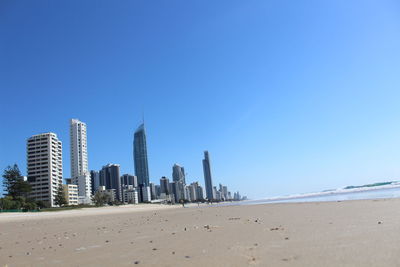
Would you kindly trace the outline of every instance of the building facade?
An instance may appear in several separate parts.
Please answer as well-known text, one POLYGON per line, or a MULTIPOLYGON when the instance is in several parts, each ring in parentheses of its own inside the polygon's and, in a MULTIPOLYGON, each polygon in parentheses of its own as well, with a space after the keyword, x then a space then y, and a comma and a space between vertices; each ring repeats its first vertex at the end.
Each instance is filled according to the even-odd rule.
POLYGON ((63 187, 65 198, 67 201, 67 205, 71 206, 72 205, 77 205, 79 204, 78 199, 78 186, 74 184, 64 184, 63 187))
POLYGON ((100 183, 100 187, 104 186, 106 190, 111 190, 112 188, 115 192, 115 200, 122 202, 121 182, 120 173, 120 165, 118 164, 108 164, 104 166, 103 166, 99 173, 100 183))
POLYGON ((172 173, 172 177, 174 182, 183 182, 181 183, 186 184, 185 177, 185 173, 184 168, 177 164, 174 164, 172 168, 173 172, 172 173))
POLYGON ((147 150, 146 135, 145 131, 144 124, 141 124, 135 132, 134 134, 133 151, 134 160, 135 174, 137 177, 139 185, 149 186, 149 174, 148 163, 147 150))
POLYGON ((100 179, 99 172, 94 170, 92 170, 90 171, 91 185, 91 191, 92 195, 94 195, 100 185, 100 179))
POLYGON ((205 151, 204 154, 203 164, 203 168, 205 184, 206 193, 206 197, 208 200, 212 200, 215 198, 215 194, 213 194, 213 188, 211 171, 210 160, 208 151, 205 151))
POLYGON ((32 187, 30 197, 38 201, 42 201, 51 208, 55 206, 54 200, 60 185, 62 185, 63 174, 62 163, 62 144, 55 133, 45 133, 41 134, 35 135, 27 139, 27 179, 32 187))
POLYGON ((121 177, 121 182, 122 186, 126 185, 130 185, 136 188, 138 187, 138 181, 136 176, 128 174, 123 174, 121 177))
POLYGON ((88 169, 87 139, 86 124, 82 122, 77 119, 70 119, 70 147, 71 173, 72 183, 78 185, 78 194, 82 200, 86 200, 83 202, 90 202, 91 197, 92 193, 91 178, 88 169))
POLYGON ((163 194, 168 195, 172 193, 170 189, 169 183, 169 179, 165 177, 162 177, 160 180, 160 194, 165 193, 163 194))
POLYGON ((139 202, 139 198, 137 188, 136 188, 131 185, 122 185, 122 191, 123 201, 124 203, 133 204, 138 204, 139 202))

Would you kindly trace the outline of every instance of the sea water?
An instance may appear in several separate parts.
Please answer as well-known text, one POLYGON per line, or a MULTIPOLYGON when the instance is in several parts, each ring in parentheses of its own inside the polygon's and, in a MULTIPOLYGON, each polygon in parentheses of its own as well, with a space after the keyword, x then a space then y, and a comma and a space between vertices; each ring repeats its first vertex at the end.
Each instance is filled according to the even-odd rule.
POLYGON ((318 195, 318 192, 312 195, 280 197, 271 199, 249 200, 237 202, 226 202, 218 204, 222 206, 229 205, 251 205, 271 203, 284 203, 307 202, 336 201, 356 200, 369 199, 399 198, 400 198, 400 187, 394 187, 392 188, 378 188, 370 189, 363 191, 338 191, 340 192, 334 191, 328 193, 324 192, 321 192, 322 195, 318 195))

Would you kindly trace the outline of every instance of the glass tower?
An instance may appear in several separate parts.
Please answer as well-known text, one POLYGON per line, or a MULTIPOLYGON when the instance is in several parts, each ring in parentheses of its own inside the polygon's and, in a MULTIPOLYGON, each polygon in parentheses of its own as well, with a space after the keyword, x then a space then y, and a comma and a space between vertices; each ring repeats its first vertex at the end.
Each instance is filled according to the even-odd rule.
POLYGON ((215 197, 213 193, 213 189, 211 171, 210 160, 208 151, 205 151, 204 154, 203 165, 203 169, 205 182, 206 192, 206 196, 208 200, 212 200, 216 198, 215 197))
POLYGON ((133 147, 134 160, 135 174, 137 177, 139 186, 140 185, 149 186, 149 179, 148 162, 147 153, 146 136, 145 131, 144 124, 141 124, 135 132, 134 135, 134 145, 133 143, 134 149, 133 147))

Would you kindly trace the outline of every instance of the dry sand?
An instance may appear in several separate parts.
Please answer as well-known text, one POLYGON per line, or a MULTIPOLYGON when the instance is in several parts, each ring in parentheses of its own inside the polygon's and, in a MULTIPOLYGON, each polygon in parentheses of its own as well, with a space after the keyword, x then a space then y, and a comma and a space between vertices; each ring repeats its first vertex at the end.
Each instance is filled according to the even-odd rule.
POLYGON ((187 208, 149 205, 92 209, 61 212, 16 215, 0 214, 0 266, 126 266, 130 265, 141 266, 335 266, 400 266, 400 199, 370 200, 339 202, 270 204, 265 205, 187 208))

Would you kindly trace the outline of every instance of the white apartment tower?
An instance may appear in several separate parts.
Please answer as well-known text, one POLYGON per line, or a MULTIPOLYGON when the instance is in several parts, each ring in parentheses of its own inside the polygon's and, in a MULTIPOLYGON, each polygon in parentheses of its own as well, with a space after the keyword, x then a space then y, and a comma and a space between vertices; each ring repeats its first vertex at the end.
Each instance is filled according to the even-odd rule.
POLYGON ((78 185, 78 192, 79 198, 81 203, 86 203, 90 202, 91 194, 91 183, 90 174, 88 170, 87 140, 86 128, 86 124, 82 122, 77 119, 70 119, 70 147, 71 167, 71 171, 72 183, 78 185))
POLYGON ((51 207, 55 206, 54 201, 58 189, 62 182, 63 173, 62 172, 62 143, 58 139, 56 133, 45 133, 41 134, 35 135, 27 139, 27 173, 28 171, 27 180, 32 185, 32 190, 29 196, 38 201, 42 201, 46 204, 51 207))

